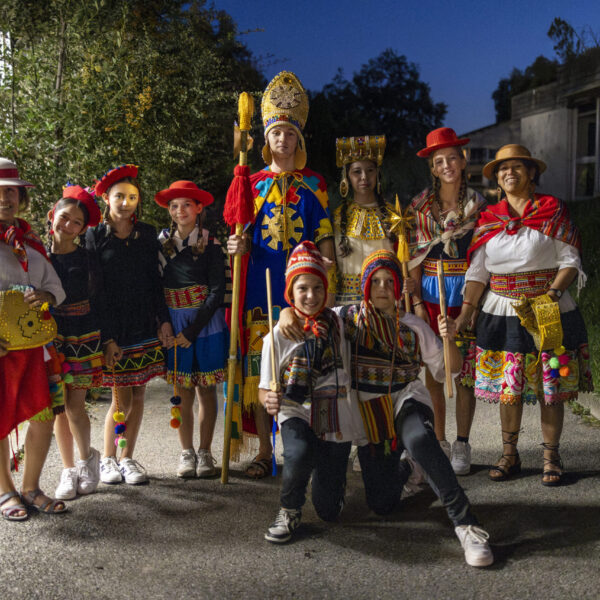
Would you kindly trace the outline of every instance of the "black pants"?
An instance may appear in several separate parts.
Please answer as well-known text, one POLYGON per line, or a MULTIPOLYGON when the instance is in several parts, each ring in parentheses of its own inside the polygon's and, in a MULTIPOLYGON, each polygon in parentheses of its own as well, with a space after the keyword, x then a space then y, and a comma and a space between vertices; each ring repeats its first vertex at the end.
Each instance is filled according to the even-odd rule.
POLYGON ((347 442, 341 443, 325 441, 318 438, 307 423, 299 418, 290 418, 281 424, 281 435, 284 451, 284 461, 280 499, 282 508, 299 509, 304 505, 308 483, 312 474, 312 501, 318 516, 325 521, 335 520, 343 508, 346 480, 346 472, 351 443, 347 442))
POLYGON ((358 451, 368 507, 377 514, 384 515, 393 511, 399 505, 402 489, 408 478, 410 471, 400 461, 400 456, 404 448, 422 466, 431 487, 441 501, 454 525, 478 525, 478 521, 472 513, 468 499, 458 482, 449 460, 442 450, 433 430, 433 413, 427 406, 410 398, 404 404, 395 421, 395 429, 398 440, 398 448, 390 454, 384 455, 384 444, 361 446, 358 451))

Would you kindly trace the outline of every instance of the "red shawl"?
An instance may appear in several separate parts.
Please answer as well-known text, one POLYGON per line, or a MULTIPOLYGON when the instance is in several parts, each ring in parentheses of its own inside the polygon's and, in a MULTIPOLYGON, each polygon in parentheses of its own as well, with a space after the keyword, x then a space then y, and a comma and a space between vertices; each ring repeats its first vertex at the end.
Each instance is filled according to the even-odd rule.
POLYGON ((522 217, 511 216, 508 201, 504 199, 494 205, 489 205, 486 210, 481 213, 467 255, 468 260, 470 263, 472 253, 502 231, 506 231, 507 235, 515 235, 522 226, 536 230, 547 236, 558 240, 573 246, 581 253, 581 241, 579 231, 571 222, 567 208, 562 202, 553 196, 535 194, 533 200, 528 200, 522 217))
POLYGON ((12 247, 14 253, 24 271, 28 272, 28 261, 25 246, 26 244, 41 254, 47 259, 48 258, 41 239, 31 228, 31 227, 26 221, 16 218, 17 224, 9 226, 0 222, 0 241, 12 247))

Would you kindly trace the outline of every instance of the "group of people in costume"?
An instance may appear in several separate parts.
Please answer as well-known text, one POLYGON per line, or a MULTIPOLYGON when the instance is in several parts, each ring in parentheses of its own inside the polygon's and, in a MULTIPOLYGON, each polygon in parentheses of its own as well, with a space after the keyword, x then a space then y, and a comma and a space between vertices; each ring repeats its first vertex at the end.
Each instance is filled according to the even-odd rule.
POLYGON ((177 476, 213 476, 216 462, 210 451, 216 416, 216 385, 224 381, 228 331, 225 313, 226 255, 242 255, 240 314, 229 316, 240 323, 241 378, 226 383, 237 386, 243 442, 258 441, 245 472, 251 479, 269 476, 274 462, 271 436, 275 417, 282 438, 284 462, 279 511, 264 537, 274 543, 289 542, 298 527, 310 480, 315 511, 323 520, 335 520, 343 509, 347 466, 352 444, 356 445, 368 507, 378 514, 389 514, 415 486, 426 481, 444 504, 470 566, 487 566, 494 562, 486 531, 481 527, 456 476, 471 472, 470 433, 477 399, 499 403, 503 452, 488 474, 493 481, 507 480, 522 468, 517 447, 523 404, 540 403, 543 446, 542 484, 558 486, 564 477, 559 451, 565 401, 592 387, 584 322, 567 288, 577 279, 578 288, 585 284, 579 235, 560 200, 534 192, 546 165, 518 144, 504 145, 483 172, 498 182, 501 200, 493 206, 467 185, 465 143, 450 127, 432 130, 418 155, 428 160, 433 183, 411 201, 410 259, 401 265, 392 207, 385 202, 380 181, 386 142, 384 134, 337 139, 336 160, 341 169, 340 204, 331 216, 325 181, 308 167, 303 131, 308 114, 308 96, 295 74, 283 71, 271 81, 262 98, 266 168, 250 177, 255 217, 242 235, 232 234, 223 248, 204 217, 213 197, 190 181, 177 181, 154 197, 168 211, 173 223, 159 234, 140 220, 142 205, 136 165, 123 165, 104 174, 92 189, 68 185, 49 214, 51 253, 17 212, 27 207, 29 183, 19 178, 16 165, 5 159, 0 162, 0 379, 2 414, 0 438, 0 509, 7 520, 26 520, 29 507, 48 515, 66 511, 65 500, 95 491, 98 482, 139 484, 148 476, 133 454, 142 421, 146 382, 158 375, 173 385, 171 424, 178 429, 181 446, 177 476), (101 385, 112 388, 112 404, 106 416, 102 457, 90 444, 90 425, 84 404, 86 390, 101 385), (39 478, 51 440, 53 419, 64 468, 54 501, 39 489, 39 478), (9 468, 9 432, 29 419, 21 493, 17 492, 9 468), (456 441, 446 441, 445 370, 450 370, 456 386, 456 441), (200 449, 194 449, 194 396, 199 400, 200 449), (267 302, 266 268, 271 272, 271 302, 267 302), (94 197, 101 197, 106 207, 103 220, 94 197), (447 314, 440 313, 441 295, 447 300, 447 314), (74 461, 73 439, 80 455, 74 461), (437 277, 439 260, 445 276, 437 277), (418 377, 425 365, 425 384, 418 377))

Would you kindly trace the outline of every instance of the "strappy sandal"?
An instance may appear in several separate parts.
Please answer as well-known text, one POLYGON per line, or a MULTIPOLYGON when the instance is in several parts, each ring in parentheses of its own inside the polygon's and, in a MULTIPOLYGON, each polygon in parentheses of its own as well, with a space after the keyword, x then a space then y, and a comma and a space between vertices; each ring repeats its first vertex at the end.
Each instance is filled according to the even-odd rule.
POLYGON ((553 445, 545 442, 540 445, 545 449, 556 455, 556 458, 549 458, 543 457, 544 463, 542 478, 542 485, 552 487, 560 486, 563 482, 563 464, 558 451, 560 444, 553 445), (561 472, 553 469, 546 469, 547 466, 555 467, 561 469, 561 472), (544 480, 545 477, 555 477, 558 479, 548 480, 544 480))
POLYGON ((260 459, 257 457, 246 467, 245 472, 246 476, 252 479, 261 479, 266 477, 270 475, 272 471, 272 459, 260 459))
POLYGON ((27 507, 21 503, 8 506, 4 506, 5 503, 12 498, 19 497, 19 493, 15 491, 11 491, 0 496, 0 511, 4 519, 10 521, 23 521, 29 518, 27 507), (25 512, 25 515, 17 515, 18 512, 25 512))
POLYGON ((65 513, 68 509, 65 503, 61 500, 54 500, 48 497, 38 488, 25 493, 21 491, 21 497, 24 504, 34 510, 35 510, 41 514, 48 515, 53 515, 65 513), (46 501, 43 501, 38 504, 35 503, 36 498, 41 496, 48 498, 46 501), (60 504, 63 508, 58 508, 60 504))
POLYGON ((503 453, 499 461, 499 462, 505 459, 508 463, 512 457, 516 457, 513 463, 505 467, 501 464, 497 464, 490 467, 488 474, 490 479, 493 481, 504 481, 521 472, 521 460, 518 451, 516 450, 517 446, 519 431, 511 432, 502 430, 503 438, 503 446, 511 446, 516 452, 509 454, 503 453))

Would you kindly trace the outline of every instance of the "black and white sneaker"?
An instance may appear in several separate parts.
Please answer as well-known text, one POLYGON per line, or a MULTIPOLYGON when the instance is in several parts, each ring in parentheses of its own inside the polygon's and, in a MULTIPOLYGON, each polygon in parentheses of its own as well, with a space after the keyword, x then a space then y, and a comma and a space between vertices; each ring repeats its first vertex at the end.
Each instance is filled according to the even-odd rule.
POLYGON ((297 509, 289 509, 281 508, 278 513, 275 520, 270 526, 267 532, 264 536, 267 541, 274 543, 283 543, 288 542, 299 525, 301 520, 301 510, 297 509))

